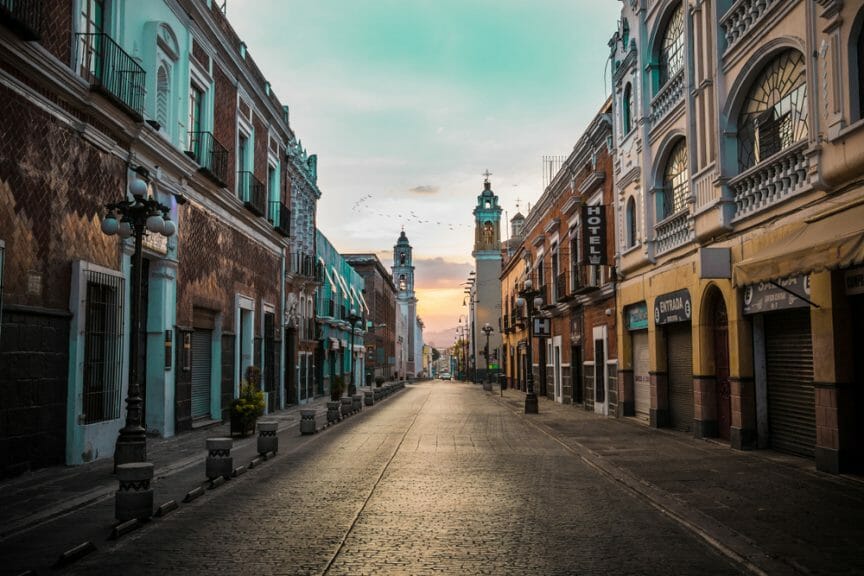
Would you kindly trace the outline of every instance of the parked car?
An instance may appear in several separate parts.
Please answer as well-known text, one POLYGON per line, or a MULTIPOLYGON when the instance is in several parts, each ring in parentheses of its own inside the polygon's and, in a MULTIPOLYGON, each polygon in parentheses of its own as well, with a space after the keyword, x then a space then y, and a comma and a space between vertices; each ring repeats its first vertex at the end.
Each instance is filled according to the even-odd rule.
POLYGON ((450 372, 444 371, 439 373, 439 379, 444 380, 452 380, 450 372))

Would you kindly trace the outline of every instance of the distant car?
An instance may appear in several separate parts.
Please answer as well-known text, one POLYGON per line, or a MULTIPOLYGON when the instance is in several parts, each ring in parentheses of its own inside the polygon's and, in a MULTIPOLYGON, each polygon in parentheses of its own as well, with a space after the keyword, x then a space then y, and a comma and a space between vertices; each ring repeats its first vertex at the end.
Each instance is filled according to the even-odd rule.
POLYGON ((450 372, 443 371, 445 372, 439 372, 439 379, 444 380, 451 380, 451 376, 450 372))

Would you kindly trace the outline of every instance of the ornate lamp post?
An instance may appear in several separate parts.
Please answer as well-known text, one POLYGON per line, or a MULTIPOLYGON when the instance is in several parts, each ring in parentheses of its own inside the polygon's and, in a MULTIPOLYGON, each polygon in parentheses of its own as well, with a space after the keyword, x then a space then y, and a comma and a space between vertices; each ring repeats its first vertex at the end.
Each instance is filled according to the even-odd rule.
POLYGON ((532 280, 529 278, 524 281, 523 288, 519 293, 520 295, 516 301, 516 305, 520 307, 524 306, 526 310, 527 326, 527 358, 528 362, 527 379, 527 391, 525 401, 525 414, 534 414, 538 413, 538 400, 534 391, 533 378, 532 321, 533 310, 542 307, 543 301, 539 290, 532 290, 532 280))
POLYGON ((491 390, 489 347, 489 341, 490 335, 493 331, 493 327, 488 322, 484 324, 482 330, 486 337, 484 353, 486 364, 486 376, 484 384, 484 390, 491 390))
POLYGON ((138 371, 138 347, 141 336, 141 290, 143 282, 143 264, 142 245, 143 237, 149 233, 156 233, 170 238, 176 231, 176 226, 169 216, 170 209, 148 195, 148 183, 140 178, 134 178, 129 187, 133 198, 104 205, 108 211, 101 224, 102 232, 109 236, 116 235, 123 239, 134 237, 134 251, 132 260, 131 313, 132 332, 130 338, 129 367, 129 381, 126 402, 126 424, 119 432, 115 447, 114 462, 115 468, 122 464, 146 461, 146 439, 145 428, 142 422, 142 402, 138 371))
POLYGON ((347 317, 350 327, 350 361, 351 359, 350 365, 351 373, 348 391, 347 395, 352 395, 356 393, 355 376, 355 358, 354 343, 355 327, 357 322, 363 318, 359 314, 358 316, 356 309, 351 308, 347 317))

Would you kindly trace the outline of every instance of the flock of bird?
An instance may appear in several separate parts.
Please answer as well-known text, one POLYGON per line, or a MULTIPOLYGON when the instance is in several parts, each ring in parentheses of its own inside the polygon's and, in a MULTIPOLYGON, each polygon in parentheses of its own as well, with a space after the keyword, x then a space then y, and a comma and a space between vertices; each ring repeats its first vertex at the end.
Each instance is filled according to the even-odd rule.
POLYGON ((436 220, 422 217, 413 210, 403 211, 399 211, 396 203, 390 204, 397 208, 393 210, 386 211, 373 204, 374 195, 370 193, 363 196, 354 202, 352 206, 352 212, 366 212, 390 219, 398 219, 403 225, 408 222, 415 222, 419 224, 424 224, 439 226, 444 226, 454 231, 458 228, 471 228, 473 224, 456 223, 436 220))

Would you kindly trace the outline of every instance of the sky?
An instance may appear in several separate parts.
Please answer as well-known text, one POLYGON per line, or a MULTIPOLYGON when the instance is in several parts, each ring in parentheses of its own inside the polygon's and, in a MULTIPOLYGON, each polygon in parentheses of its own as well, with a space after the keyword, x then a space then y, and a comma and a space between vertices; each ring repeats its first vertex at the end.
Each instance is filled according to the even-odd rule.
POLYGON ((473 269, 473 208, 482 190, 485 170, 503 208, 502 239, 508 236, 507 221, 519 210, 524 214, 543 192, 543 156, 567 156, 610 92, 608 41, 616 29, 621 3, 608 0, 225 0, 227 17, 282 103, 290 107, 291 126, 309 154, 318 154, 318 184, 322 192, 317 211, 318 228, 342 253, 375 252, 389 269, 394 246, 403 226, 413 248, 418 312, 425 324, 424 340, 439 347, 452 346, 459 315, 465 313, 462 284, 473 269))

